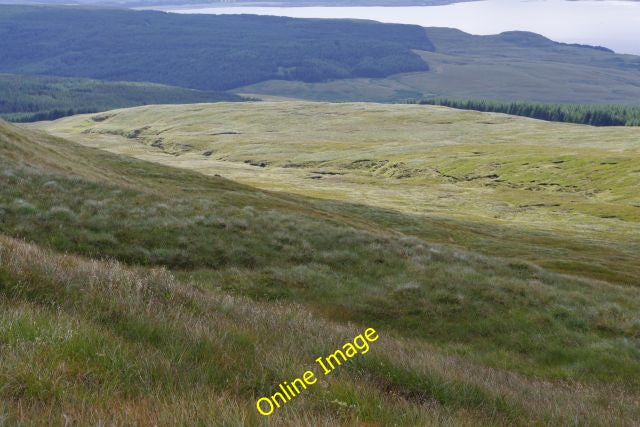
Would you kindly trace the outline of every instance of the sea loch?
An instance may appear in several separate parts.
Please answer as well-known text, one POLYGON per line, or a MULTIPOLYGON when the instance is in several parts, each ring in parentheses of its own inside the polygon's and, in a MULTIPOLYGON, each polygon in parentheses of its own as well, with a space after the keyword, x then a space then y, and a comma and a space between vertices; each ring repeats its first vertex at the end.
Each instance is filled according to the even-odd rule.
POLYGON ((412 24, 428 27, 450 27, 474 34, 493 34, 514 30, 529 31, 541 34, 556 41, 604 46, 621 53, 640 54, 640 1, 577 1, 555 0, 486 0, 458 3, 442 6, 392 7, 250 7, 172 6, 154 7, 160 10, 181 13, 275 15, 304 18, 345 18, 368 19, 382 22, 412 24))

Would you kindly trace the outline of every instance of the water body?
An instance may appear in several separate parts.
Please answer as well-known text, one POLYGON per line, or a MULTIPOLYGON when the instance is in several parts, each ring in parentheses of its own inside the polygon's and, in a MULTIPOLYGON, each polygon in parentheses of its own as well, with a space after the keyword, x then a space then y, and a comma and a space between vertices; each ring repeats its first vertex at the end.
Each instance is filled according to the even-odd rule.
POLYGON ((159 7, 159 10, 181 13, 222 14, 247 14, 270 15, 306 18, 348 18, 367 19, 386 22, 457 28, 469 33, 484 35, 513 30, 533 31, 557 41, 605 46, 618 52, 640 55, 640 1, 626 0, 613 1, 523 0, 486 0, 439 6, 396 7, 216 7, 194 6, 159 7))

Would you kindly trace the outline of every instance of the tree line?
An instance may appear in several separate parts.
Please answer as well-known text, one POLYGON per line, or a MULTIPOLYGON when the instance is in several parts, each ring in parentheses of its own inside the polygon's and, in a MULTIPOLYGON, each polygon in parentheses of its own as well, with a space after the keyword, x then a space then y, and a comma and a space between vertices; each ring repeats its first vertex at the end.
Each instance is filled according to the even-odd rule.
POLYGON ((617 105, 590 105, 568 104, 554 104, 527 102, 507 102, 484 100, 461 100, 441 98, 425 99, 409 102, 424 105, 436 105, 467 110, 502 113, 549 121, 582 124, 597 126, 640 126, 640 107, 617 105))
POLYGON ((223 101, 227 102, 249 100, 228 92, 199 91, 155 84, 126 82, 114 82, 62 77, 0 74, 0 117, 10 121, 23 122, 46 120, 53 120, 70 115, 152 104, 172 104, 223 101))
POLYGON ((34 113, 29 114, 29 113, 18 114, 13 116, 9 118, 11 122, 20 123, 32 122, 41 121, 46 121, 55 120, 60 118, 78 114, 96 113, 98 111, 94 109, 72 109, 64 110, 56 109, 56 110, 34 113))

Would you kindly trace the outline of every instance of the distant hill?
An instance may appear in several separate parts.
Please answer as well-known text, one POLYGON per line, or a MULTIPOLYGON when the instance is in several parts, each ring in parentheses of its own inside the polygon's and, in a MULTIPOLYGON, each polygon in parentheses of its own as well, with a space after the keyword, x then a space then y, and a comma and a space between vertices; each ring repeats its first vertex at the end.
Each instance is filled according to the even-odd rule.
POLYGON ((224 90, 272 79, 318 82, 342 78, 369 77, 383 77, 398 73, 428 70, 428 65, 412 50, 429 51, 434 49, 422 27, 417 26, 385 24, 370 21, 330 20, 310 20, 248 15, 221 16, 209 15, 183 15, 152 11, 34 6, 0 6, 0 72, 81 77, 109 80, 147 81, 204 90, 224 90))
POLYGON ((582 48, 599 50, 604 52, 615 53, 614 51, 605 47, 579 44, 571 44, 556 42, 539 34, 525 31, 507 31, 497 35, 485 36, 485 38, 490 40, 492 39, 498 42, 505 42, 524 47, 548 48, 552 49, 561 46, 581 47, 582 48))
POLYGON ((638 104, 640 97, 640 56, 617 54, 603 47, 559 43, 531 32, 511 31, 496 35, 478 36, 447 28, 431 28, 357 20, 301 19, 247 15, 183 15, 152 11, 79 7, 9 6, 0 6, 0 73, 78 77, 112 81, 151 82, 207 91, 233 90, 242 93, 314 100, 395 102, 410 99, 441 98, 586 104, 638 104))
POLYGON ((173 104, 202 102, 241 101, 246 99, 230 93, 200 91, 149 83, 123 82, 112 82, 77 78, 0 74, 0 117, 13 121, 26 121, 49 120, 78 113, 97 112, 111 109, 152 104, 173 104))
POLYGON ((606 48, 559 43, 537 34, 526 32, 508 32, 496 35, 479 36, 448 28, 427 28, 426 33, 436 49, 432 52, 420 51, 420 56, 431 66, 428 72, 403 73, 383 78, 349 79, 318 83, 309 83, 272 80, 240 89, 241 92, 330 101, 373 101, 384 102, 405 100, 409 98, 426 98, 441 97, 463 99, 487 99, 505 101, 532 101, 550 103, 625 104, 639 105, 640 101, 640 57, 613 53, 606 48))

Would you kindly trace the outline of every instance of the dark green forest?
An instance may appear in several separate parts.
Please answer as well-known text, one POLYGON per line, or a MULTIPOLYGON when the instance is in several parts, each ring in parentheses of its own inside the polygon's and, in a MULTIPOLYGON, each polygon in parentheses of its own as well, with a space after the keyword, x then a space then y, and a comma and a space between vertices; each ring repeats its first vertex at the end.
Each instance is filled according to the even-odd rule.
POLYGON ((0 6, 0 72, 94 78, 104 80, 153 82, 204 90, 225 90, 271 79, 297 80, 311 82, 354 77, 383 77, 397 73, 428 70, 428 66, 412 49, 430 50, 434 49, 423 28, 409 25, 383 24, 371 21, 295 19, 265 16, 243 15, 220 16, 212 15, 180 15, 153 11, 37 6, 0 6))
POLYGON ((460 100, 439 98, 441 99, 426 99, 409 102, 425 105, 437 105, 460 109, 502 113, 550 121, 583 124, 595 126, 640 126, 640 107, 616 105, 588 105, 566 104, 550 104, 526 102, 506 102, 482 100, 460 100))
POLYGON ((69 115, 102 111, 119 108, 153 104, 171 104, 205 102, 240 101, 245 99, 231 93, 200 91, 149 83, 117 82, 90 80, 90 79, 0 74, 0 117, 15 122, 23 122, 45 120, 52 120, 69 115))

